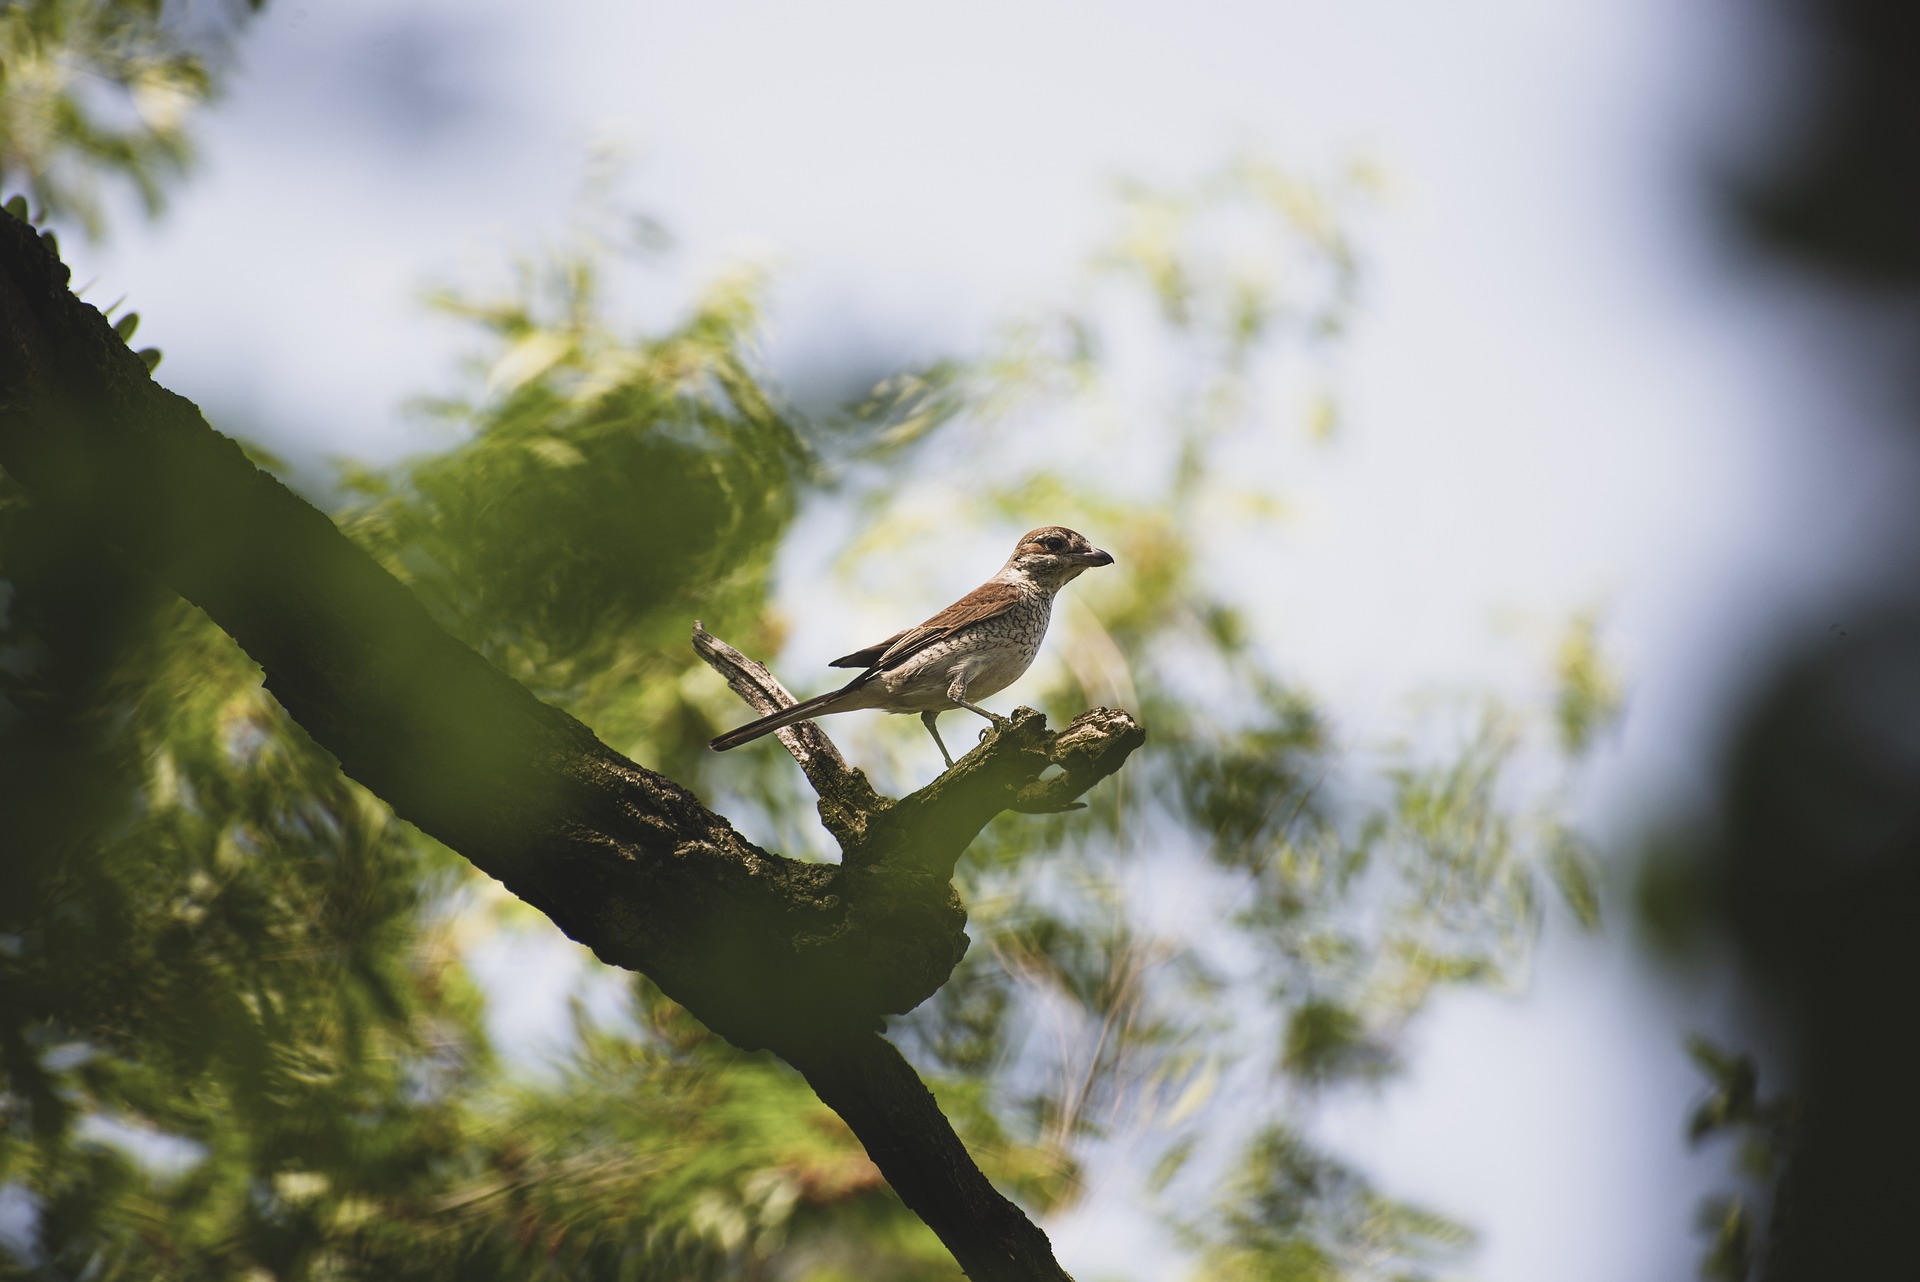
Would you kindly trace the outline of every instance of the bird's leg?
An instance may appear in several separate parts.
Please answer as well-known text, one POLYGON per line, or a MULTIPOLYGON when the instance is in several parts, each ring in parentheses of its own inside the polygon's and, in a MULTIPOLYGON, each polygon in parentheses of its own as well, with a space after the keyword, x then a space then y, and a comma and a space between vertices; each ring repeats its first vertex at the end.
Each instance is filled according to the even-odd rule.
POLYGON ((964 673, 953 679, 947 691, 947 696, 954 704, 977 714, 995 725, 1003 724, 1007 719, 965 699, 966 679, 964 673))
POLYGON ((948 769, 953 768, 954 762, 937 731, 936 719, 939 713, 934 711, 924 711, 921 715, 922 722, 932 736, 942 754, 943 758, 948 769))

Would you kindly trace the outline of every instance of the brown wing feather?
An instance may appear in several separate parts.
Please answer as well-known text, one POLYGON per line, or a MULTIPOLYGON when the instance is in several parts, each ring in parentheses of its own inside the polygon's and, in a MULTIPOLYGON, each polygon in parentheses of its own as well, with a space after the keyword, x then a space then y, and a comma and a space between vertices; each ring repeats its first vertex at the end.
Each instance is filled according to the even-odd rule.
POLYGON ((906 634, 910 629, 895 634, 883 641, 832 661, 828 666, 843 668, 867 668, 873 666, 886 651, 906 634))
POLYGON ((1009 584, 991 581, 982 585, 918 626, 905 630, 882 642, 834 661, 830 666, 842 667, 865 666, 871 671, 883 670, 897 665, 926 647, 962 628, 1005 612, 1022 599, 1019 589, 1009 584))

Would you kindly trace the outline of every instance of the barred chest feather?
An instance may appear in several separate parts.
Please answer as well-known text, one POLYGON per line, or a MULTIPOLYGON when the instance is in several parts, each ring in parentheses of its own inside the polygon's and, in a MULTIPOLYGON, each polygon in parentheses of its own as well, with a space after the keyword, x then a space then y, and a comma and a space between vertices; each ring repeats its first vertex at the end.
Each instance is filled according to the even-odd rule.
POLYGON ((975 701, 999 692, 1023 675, 1036 657, 1049 625, 1053 594, 1036 588, 1010 609, 965 628, 926 649, 900 671, 882 678, 895 695, 915 699, 914 708, 922 707, 918 697, 924 696, 926 708, 941 709, 952 706, 945 695, 953 678, 964 675, 968 698, 975 701))

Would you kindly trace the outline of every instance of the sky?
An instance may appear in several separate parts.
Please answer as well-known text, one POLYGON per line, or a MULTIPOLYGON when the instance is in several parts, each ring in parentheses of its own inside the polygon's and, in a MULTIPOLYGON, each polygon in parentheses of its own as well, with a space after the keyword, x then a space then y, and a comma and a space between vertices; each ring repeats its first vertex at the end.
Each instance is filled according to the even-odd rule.
MULTIPOLYGON (((159 376, 227 427, 307 464, 333 454, 382 459, 438 442, 404 404, 448 386, 471 337, 421 306, 431 286, 483 277, 563 231, 590 152, 617 143, 632 159, 627 191, 676 235, 679 266, 640 307, 667 307, 687 281, 741 257, 776 265, 768 359, 790 386, 975 345, 995 323, 1058 292, 1103 227, 1117 175, 1177 182, 1251 147, 1308 176, 1364 158, 1387 175, 1386 193, 1361 230, 1363 311, 1339 363, 1342 436, 1287 488, 1297 513, 1258 627, 1264 641, 1358 733, 1389 724, 1413 689, 1510 681, 1571 611, 1598 607, 1632 695, 1583 816, 1613 857, 1612 931, 1590 940, 1552 919, 1530 990, 1449 999, 1416 1029, 1409 1074, 1378 1094, 1328 1106, 1322 1130, 1395 1192, 1444 1207, 1481 1231, 1472 1273, 1491 1282, 1693 1277, 1693 1205, 1726 1171, 1726 1154, 1688 1155, 1681 1128, 1701 1084, 1679 1049, 1683 1030, 1737 1026, 1737 993, 1654 971, 1634 939, 1624 887, 1636 845, 1659 824, 1704 805, 1723 717, 1755 665, 1782 646, 1831 626, 1914 471, 1835 416, 1815 347, 1836 321, 1800 283, 1762 266, 1732 238, 1713 192, 1772 125, 1778 86, 1805 69, 1734 1, 1311 0, 1164 4, 986 0, 943 8, 875 3, 545 4, 276 0, 243 43, 230 94, 203 122, 201 167, 163 220, 69 252, 102 301, 125 294, 165 359, 159 376)), ((1092 1211, 1055 1229, 1068 1267, 1093 1278, 1151 1248, 1092 1211)), ((500 1018, 560 1036, 565 961, 505 999, 500 1018)))

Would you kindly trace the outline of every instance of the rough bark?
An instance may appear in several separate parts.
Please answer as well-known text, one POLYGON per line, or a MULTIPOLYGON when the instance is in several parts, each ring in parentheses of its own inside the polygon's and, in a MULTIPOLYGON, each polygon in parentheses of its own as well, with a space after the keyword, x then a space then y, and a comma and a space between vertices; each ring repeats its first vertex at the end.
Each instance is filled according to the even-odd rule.
MULTIPOLYGON (((795 1065, 851 1126, 898 1191, 976 1279, 1064 1278, 1041 1233, 987 1183, 910 1067, 874 1031, 885 1014, 910 1010, 943 983, 965 949, 964 912, 947 878, 964 847, 999 811, 1059 809, 1120 765, 1143 736, 1128 715, 1101 709, 1050 735, 1040 715, 1024 708, 937 782, 898 802, 879 796, 811 724, 781 733, 822 796, 822 818, 846 851, 842 866, 801 863, 755 847, 680 785, 611 751, 570 715, 544 704, 437 627, 403 586, 209 425, 191 403, 159 386, 97 310, 74 297, 53 247, 13 217, 0 217, 0 466, 87 537, 201 608, 262 666, 267 687, 310 736, 398 814, 463 855, 609 963, 643 972, 716 1031, 745 1048, 769 1047, 795 1065)), ((760 667, 719 643, 702 649, 749 700, 792 698, 760 667)))

